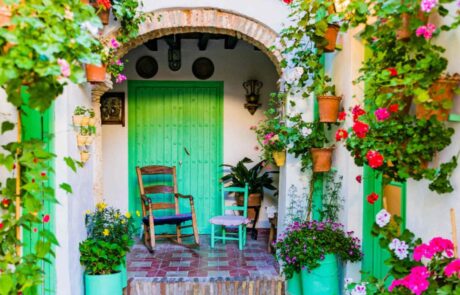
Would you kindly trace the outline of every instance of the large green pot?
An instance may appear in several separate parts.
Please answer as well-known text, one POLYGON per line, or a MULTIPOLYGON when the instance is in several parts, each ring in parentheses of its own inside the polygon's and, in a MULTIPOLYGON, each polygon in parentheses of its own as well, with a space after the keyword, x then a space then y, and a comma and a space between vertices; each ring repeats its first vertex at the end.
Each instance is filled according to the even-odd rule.
POLYGON ((126 257, 125 257, 122 263, 117 268, 117 270, 119 270, 121 274, 121 276, 122 288, 126 288, 128 283, 127 282, 127 264, 126 257))
POLYGON ((301 277, 299 272, 295 272, 293 275, 293 277, 287 280, 287 295, 302 295, 301 277))
POLYGON ((122 291, 121 272, 116 273, 104 275, 89 275, 85 273, 85 295, 122 295, 122 291))
POLYGON ((328 254, 320 263, 319 267, 310 272, 306 270, 301 270, 301 277, 303 294, 306 295, 326 295, 324 294, 333 295, 339 295, 339 278, 337 258, 334 254, 328 254))

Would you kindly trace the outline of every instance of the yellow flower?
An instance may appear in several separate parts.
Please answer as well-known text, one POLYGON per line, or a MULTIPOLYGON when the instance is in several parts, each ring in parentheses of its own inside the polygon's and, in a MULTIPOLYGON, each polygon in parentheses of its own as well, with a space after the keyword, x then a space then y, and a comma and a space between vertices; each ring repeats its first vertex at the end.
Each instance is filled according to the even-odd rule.
POLYGON ((91 211, 89 209, 85 211, 86 216, 87 215, 90 215, 91 213, 91 211))
POLYGON ((96 204, 96 208, 100 211, 103 211, 106 207, 107 209, 107 204, 105 202, 101 202, 96 204))
POLYGON ((136 209, 136 214, 139 218, 141 216, 140 212, 137 210, 136 209))
POLYGON ((116 212, 115 217, 117 220, 120 216, 120 214, 118 213, 117 214, 116 212))
POLYGON ((105 236, 108 236, 110 232, 108 229, 103 229, 105 230, 101 233, 105 236))
POLYGON ((125 220, 121 220, 121 224, 125 224, 125 220))
POLYGON ((125 215, 126 218, 130 218, 131 216, 130 212, 126 212, 125 215))

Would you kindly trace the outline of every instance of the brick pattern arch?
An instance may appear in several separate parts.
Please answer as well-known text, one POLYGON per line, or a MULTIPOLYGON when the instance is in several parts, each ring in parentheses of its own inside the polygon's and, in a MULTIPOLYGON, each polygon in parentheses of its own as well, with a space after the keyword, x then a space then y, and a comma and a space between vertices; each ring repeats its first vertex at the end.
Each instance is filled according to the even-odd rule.
MULTIPOLYGON (((255 46, 268 56, 275 66, 279 75, 281 75, 281 56, 280 52, 271 50, 278 36, 276 32, 266 25, 261 23, 254 19, 233 12, 210 8, 171 8, 153 11, 149 14, 145 22, 140 25, 138 37, 122 45, 117 51, 117 56, 122 57, 131 50, 139 46, 143 45, 146 41, 162 37, 167 35, 185 33, 209 33, 229 35, 245 41, 255 46)), ((93 86, 91 95, 97 123, 96 135, 94 142, 94 168, 93 180, 94 182, 93 191, 96 201, 102 201, 103 191, 102 150, 102 135, 100 105, 100 97, 113 86, 110 75, 107 75, 105 82, 97 84, 93 86)), ((112 38, 116 37, 119 33, 118 29, 114 29, 103 36, 103 43, 108 44, 112 38)))

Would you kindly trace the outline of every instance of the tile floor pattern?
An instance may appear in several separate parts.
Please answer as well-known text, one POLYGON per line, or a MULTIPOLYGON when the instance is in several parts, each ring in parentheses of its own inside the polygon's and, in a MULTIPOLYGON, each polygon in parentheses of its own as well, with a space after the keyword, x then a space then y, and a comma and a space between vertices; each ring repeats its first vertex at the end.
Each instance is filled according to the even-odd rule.
POLYGON ((159 241, 154 254, 150 254, 144 246, 140 243, 136 244, 128 256, 128 278, 141 277, 196 278, 231 277, 267 277, 279 275, 279 267, 273 255, 267 252, 267 243, 268 237, 266 232, 260 230, 258 240, 252 240, 248 234, 247 244, 242 252, 238 248, 237 241, 227 241, 227 245, 223 245, 221 241, 217 241, 215 249, 210 248, 208 235, 200 235, 200 248, 188 248, 180 245, 174 244, 167 240, 159 241))

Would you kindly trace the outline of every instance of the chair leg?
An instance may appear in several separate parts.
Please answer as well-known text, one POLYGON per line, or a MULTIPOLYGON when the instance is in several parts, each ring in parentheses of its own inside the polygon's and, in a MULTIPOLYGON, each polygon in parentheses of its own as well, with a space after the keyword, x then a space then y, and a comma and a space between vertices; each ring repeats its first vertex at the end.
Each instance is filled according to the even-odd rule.
POLYGON ((181 231, 181 225, 179 224, 177 225, 176 226, 176 232, 177 242, 180 244, 182 244, 181 231))
POLYGON ((211 224, 211 248, 214 248, 215 246, 215 239, 214 241, 215 235, 214 231, 215 229, 215 225, 213 224, 211 224))
POLYGON ((224 246, 226 243, 226 230, 224 225, 222 228, 222 239, 224 246))
POLYGON ((195 242, 198 246, 199 244, 199 234, 197 224, 196 218, 194 214, 192 216, 192 222, 193 232, 195 240, 195 242))
POLYGON ((149 232, 149 228, 145 225, 143 225, 143 238, 144 246, 147 248, 150 253, 152 253, 154 252, 153 248, 152 248, 150 243, 151 237, 149 232))
POLYGON ((247 226, 243 226, 243 246, 245 246, 247 242, 247 226))
POLYGON ((243 250, 243 227, 244 226, 240 225, 238 227, 238 231, 239 239, 238 237, 239 249, 240 251, 243 250))
POLYGON ((149 229, 150 241, 150 245, 153 252, 155 248, 155 232, 154 227, 153 216, 151 215, 149 215, 149 229))

